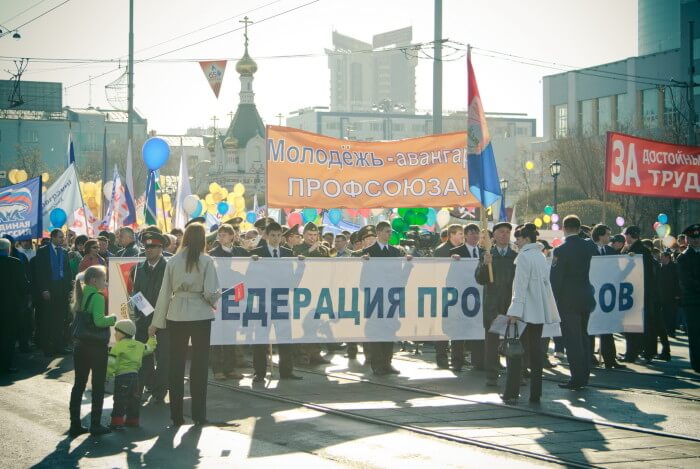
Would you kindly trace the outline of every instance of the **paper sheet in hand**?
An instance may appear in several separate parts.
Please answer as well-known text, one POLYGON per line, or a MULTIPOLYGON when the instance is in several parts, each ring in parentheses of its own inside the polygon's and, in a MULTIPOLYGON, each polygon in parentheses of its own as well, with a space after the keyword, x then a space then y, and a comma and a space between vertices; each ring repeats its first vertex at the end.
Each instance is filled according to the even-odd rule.
POLYGON ((139 310, 146 316, 148 316, 154 312, 154 308, 141 292, 139 292, 132 296, 131 300, 135 307, 139 310))

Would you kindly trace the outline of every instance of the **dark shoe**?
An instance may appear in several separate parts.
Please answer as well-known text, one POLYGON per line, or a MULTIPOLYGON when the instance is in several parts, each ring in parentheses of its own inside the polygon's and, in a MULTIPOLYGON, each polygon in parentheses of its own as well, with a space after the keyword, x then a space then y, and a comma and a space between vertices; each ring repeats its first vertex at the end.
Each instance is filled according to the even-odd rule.
POLYGON ((253 379, 253 383, 261 383, 265 381, 265 376, 255 375, 253 379))
POLYGON ((99 436, 111 433, 112 431, 111 429, 100 424, 96 424, 98 425, 91 425, 90 430, 89 430, 91 435, 94 436, 99 436))
POLYGON ((611 364, 606 364, 605 367, 607 369, 627 369, 628 367, 622 363, 616 362, 611 364))
POLYGON ((436 362, 437 367, 441 369, 449 369, 449 362, 445 359, 437 359, 436 362))
POLYGON ((70 426, 69 431, 69 436, 74 437, 76 437, 80 435, 88 433, 89 431, 87 428, 78 423, 79 424, 72 425, 70 426))
POLYGON ((645 357, 644 359, 644 363, 648 365, 648 364, 652 364, 653 362, 653 358, 651 357, 645 357))
POLYGON ((559 388, 571 390, 581 390, 585 388, 585 386, 581 385, 575 385, 571 383, 567 382, 563 383, 559 383, 558 386, 559 388))
POLYGON ((533 397, 529 398, 529 403, 535 405, 539 405, 540 403, 540 398, 531 398, 533 397))
POLYGON ((664 353, 657 355, 655 358, 659 360, 666 361, 671 361, 671 355, 668 353, 664 353))
POLYGON ((400 374, 400 371, 392 366, 390 365, 387 369, 386 371, 390 374, 396 374, 396 375, 400 374))
POLYGON ((303 377, 290 373, 292 374, 284 375, 280 375, 280 379, 285 380, 303 380, 303 377))
POLYGON ((633 357, 625 355, 622 359, 623 362, 628 363, 633 363, 636 361, 636 357, 633 357))
POLYGON ((373 370, 373 374, 376 376, 385 376, 389 374, 388 370, 382 369, 376 369, 378 370, 373 370))
POLYGON ((511 405, 517 405, 518 401, 518 397, 506 397, 505 395, 501 394, 499 396, 504 404, 511 405))
POLYGON ((172 427, 177 427, 181 426, 185 424, 185 420, 181 418, 179 419, 173 419, 172 422, 172 427))
POLYGON ((309 361, 311 365, 326 365, 331 363, 331 361, 326 359, 323 357, 319 355, 315 356, 310 357, 309 361))

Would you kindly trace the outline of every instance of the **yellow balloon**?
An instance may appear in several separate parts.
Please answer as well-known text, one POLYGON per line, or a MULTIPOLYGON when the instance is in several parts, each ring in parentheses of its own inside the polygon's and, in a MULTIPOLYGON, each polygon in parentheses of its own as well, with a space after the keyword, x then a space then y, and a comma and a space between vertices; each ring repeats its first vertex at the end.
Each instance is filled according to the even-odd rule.
POLYGON ((207 211, 211 214, 216 214, 217 212, 217 205, 213 203, 212 204, 208 204, 207 209, 207 211))
POLYGON ((234 205, 235 203, 235 209, 240 212, 241 211, 245 211, 245 201, 243 197, 239 197, 235 200, 234 205))
POLYGON ((171 199, 170 195, 166 193, 167 194, 163 194, 162 199, 163 197, 163 200, 166 205, 171 203, 171 199))
POLYGON ((238 196, 243 196, 245 192, 245 188, 243 184, 241 183, 236 183, 233 188, 233 193, 237 195, 238 196))
POLYGON ((534 169, 535 166, 533 161, 527 161, 525 164, 525 168, 529 171, 533 169, 534 169))
POLYGON ((549 215, 545 214, 542 218, 542 219, 544 223, 550 223, 551 219, 551 217, 549 215))
POLYGON ((28 175, 26 171, 24 170, 19 170, 16 174, 16 178, 18 183, 20 183, 25 181, 28 179, 28 175))
POLYGON ((46 183, 47 182, 49 181, 50 177, 49 173, 47 172, 43 172, 41 176, 42 178, 42 182, 46 183))
POLYGON ((18 182, 16 178, 16 175, 18 170, 16 169, 11 169, 8 174, 8 179, 14 184, 18 182))
POLYGON ((226 200, 229 194, 229 193, 227 189, 223 187, 221 187, 219 191, 219 193, 221 196, 221 200, 226 200))
POLYGON ((46 186, 42 186, 42 192, 46 192, 47 191, 47 187, 46 186))
POLYGON ((217 183, 216 182, 212 182, 209 186, 209 192, 213 194, 218 192, 221 190, 221 186, 217 183))
POLYGON ((210 205, 214 203, 214 199, 213 194, 210 193, 205 196, 205 201, 207 205, 210 205))
POLYGON ((231 205, 231 204, 235 204, 235 201, 238 196, 237 196, 233 193, 229 193, 226 198, 228 203, 231 205))
POLYGON ((541 227, 543 223, 542 219, 538 218, 537 217, 534 221, 535 226, 538 228, 540 228, 541 227))

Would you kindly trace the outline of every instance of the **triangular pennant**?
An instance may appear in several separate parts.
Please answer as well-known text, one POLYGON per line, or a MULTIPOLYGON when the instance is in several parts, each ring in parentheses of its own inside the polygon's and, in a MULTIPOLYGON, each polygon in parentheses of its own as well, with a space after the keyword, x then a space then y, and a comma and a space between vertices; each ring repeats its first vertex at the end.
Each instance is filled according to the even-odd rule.
POLYGON ((218 98, 223 79, 227 61, 224 60, 220 61, 203 61, 199 62, 201 68, 216 97, 218 98))

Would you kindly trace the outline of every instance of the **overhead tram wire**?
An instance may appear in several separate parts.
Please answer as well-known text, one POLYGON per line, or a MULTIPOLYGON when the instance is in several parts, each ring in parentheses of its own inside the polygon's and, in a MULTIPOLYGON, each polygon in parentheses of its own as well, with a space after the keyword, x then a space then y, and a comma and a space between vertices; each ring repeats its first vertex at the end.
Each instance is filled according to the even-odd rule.
POLYGON ((7 19, 1 22, 0 23, 0 24, 4 24, 9 22, 20 16, 28 11, 45 2, 47 0, 39 0, 39 1, 21 11, 10 18, 7 19))
POLYGON ((71 1, 72 0, 64 0, 63 2, 55 6, 24 23, 19 26, 12 28, 12 30, 18 30, 23 27, 31 23, 40 18, 53 11, 71 1))

